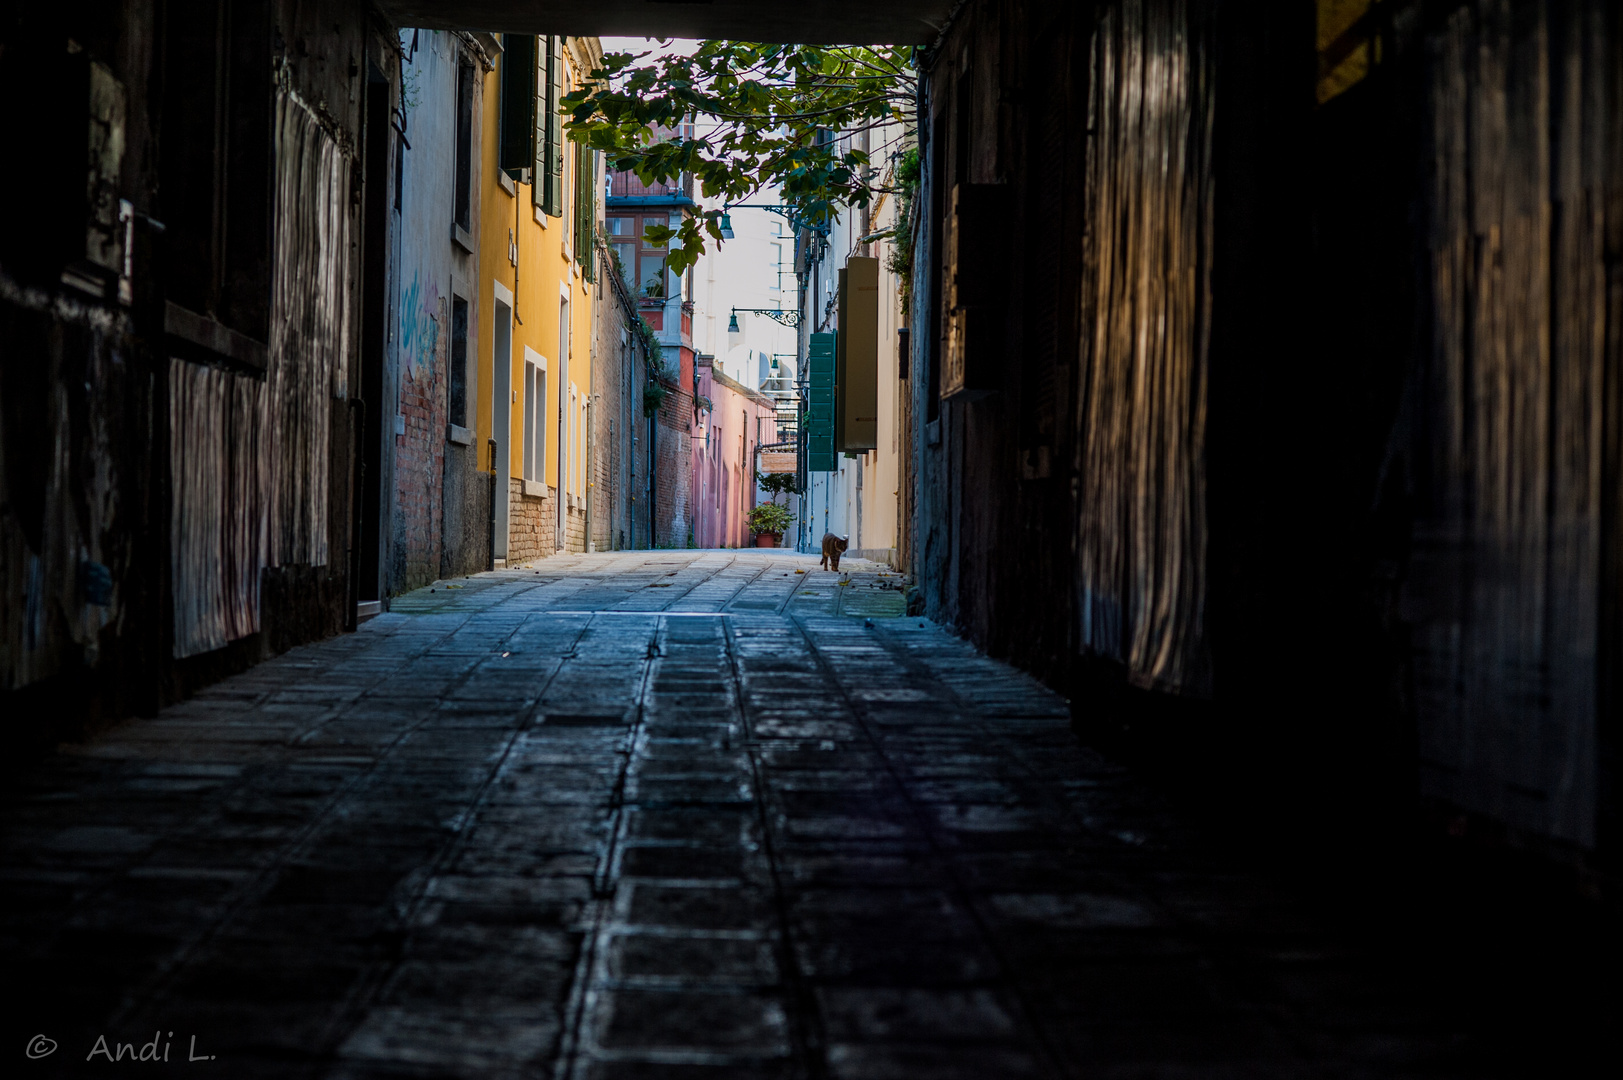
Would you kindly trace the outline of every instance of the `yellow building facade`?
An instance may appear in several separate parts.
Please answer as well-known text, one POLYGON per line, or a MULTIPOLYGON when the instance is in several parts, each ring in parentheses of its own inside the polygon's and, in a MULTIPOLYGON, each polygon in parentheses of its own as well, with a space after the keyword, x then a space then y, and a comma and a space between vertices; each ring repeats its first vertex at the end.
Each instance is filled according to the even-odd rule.
POLYGON ((594 252, 602 188, 601 155, 564 139, 556 101, 580 83, 602 58, 598 38, 504 35, 496 69, 486 74, 479 175, 483 197, 479 244, 479 339, 486 352, 479 365, 477 436, 487 471, 495 474, 494 557, 497 566, 518 565, 562 551, 586 550, 589 405, 592 392, 592 320, 596 259, 594 252))

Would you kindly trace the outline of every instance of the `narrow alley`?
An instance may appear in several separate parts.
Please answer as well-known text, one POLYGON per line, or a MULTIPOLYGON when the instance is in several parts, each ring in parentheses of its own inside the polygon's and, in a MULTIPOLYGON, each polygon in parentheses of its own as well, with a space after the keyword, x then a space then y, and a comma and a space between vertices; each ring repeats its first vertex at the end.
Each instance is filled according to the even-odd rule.
POLYGON ((0 964, 13 998, 0 1041, 3 1075, 468 1080, 1249 1080, 1254 1077, 1562 1080, 1623 1074, 1623 750, 1623 2, 1611 0, 845 0, 106 0, 5 6, 0 25, 0 507, 0 964))
POLYGON ((358 632, 290 651, 161 712, 45 758, 6 791, 0 897, 15 1005, 7 1026, 17 1046, 56 1047, 25 1074, 87 1075, 106 1052, 193 1062, 184 1075, 254 1077, 672 1077, 1445 1076, 1481 1074, 1502 1048, 1415 977, 1326 930, 1302 896, 1217 854, 1141 780, 1077 742, 1066 701, 924 620, 903 616, 896 574, 860 561, 837 576, 790 552, 651 552, 561 557, 408 593, 358 632))

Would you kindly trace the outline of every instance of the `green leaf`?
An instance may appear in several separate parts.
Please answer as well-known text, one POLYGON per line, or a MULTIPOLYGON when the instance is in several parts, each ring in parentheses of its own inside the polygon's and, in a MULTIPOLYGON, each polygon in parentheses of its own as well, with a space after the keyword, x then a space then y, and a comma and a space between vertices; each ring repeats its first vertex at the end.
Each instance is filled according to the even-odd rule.
MULTIPOLYGON (((691 173, 705 198, 744 201, 764 187, 776 186, 798 220, 821 223, 835 219, 838 206, 870 206, 883 169, 871 167, 874 156, 893 157, 901 144, 869 152, 825 138, 825 131, 847 132, 873 124, 903 122, 914 112, 916 80, 909 48, 771 44, 707 39, 678 54, 618 52, 605 55, 588 83, 568 95, 562 103, 571 137, 604 152, 615 169, 632 171, 647 183, 661 183, 691 173), (655 137, 685 123, 703 121, 695 137, 655 137)), ((665 236, 668 268, 678 272, 693 264, 708 243, 721 242, 716 219, 707 214, 702 221, 690 220, 672 236, 665 236)))

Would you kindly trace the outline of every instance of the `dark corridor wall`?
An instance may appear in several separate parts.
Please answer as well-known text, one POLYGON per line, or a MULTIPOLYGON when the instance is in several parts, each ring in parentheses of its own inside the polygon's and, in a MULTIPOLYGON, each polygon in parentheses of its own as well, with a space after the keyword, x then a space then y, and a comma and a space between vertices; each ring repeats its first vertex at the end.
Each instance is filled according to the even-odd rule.
POLYGON ((103 0, 73 5, 8 5, 0 19, 0 88, 9 102, 42 101, 41 108, 8 108, 0 119, 4 146, 29 149, 30 168, 0 168, 0 201, 15 209, 0 227, 0 622, 0 703, 7 746, 44 744, 134 711, 148 711, 210 680, 352 622, 358 375, 358 250, 361 239, 361 74, 369 58, 393 72, 390 32, 361 0, 320 0, 316 3, 103 0))
POLYGON ((922 109, 928 216, 916 260, 917 565, 931 612, 1070 692, 1083 723, 1132 728, 1164 750, 1236 766, 1235 781, 1316 806, 1350 833, 1413 817, 1422 795, 1577 850, 1605 849, 1618 639, 1618 401, 1623 49, 1615 7, 1598 0, 1377 4, 1334 45, 1370 59, 1367 72, 1321 96, 1314 5, 1241 5, 1189 0, 1126 0, 1088 5, 977 0, 928 54, 922 109), (1007 270, 995 342, 980 341, 988 385, 941 396, 957 273, 942 243, 957 183, 996 189, 1001 250, 975 253, 1007 270))

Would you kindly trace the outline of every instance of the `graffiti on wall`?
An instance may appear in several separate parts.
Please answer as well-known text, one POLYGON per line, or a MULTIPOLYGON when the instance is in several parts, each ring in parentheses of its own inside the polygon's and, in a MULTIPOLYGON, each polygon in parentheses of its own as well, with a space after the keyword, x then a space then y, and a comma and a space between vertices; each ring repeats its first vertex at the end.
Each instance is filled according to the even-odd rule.
POLYGON ((412 281, 406 289, 400 308, 400 324, 401 358, 403 370, 408 378, 418 379, 425 368, 431 372, 434 368, 440 328, 440 315, 444 302, 438 291, 437 284, 431 279, 424 284, 418 272, 414 270, 412 281))

